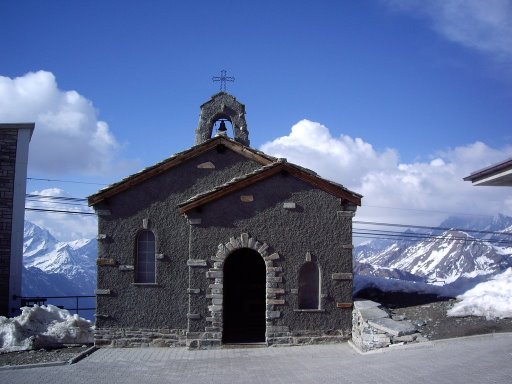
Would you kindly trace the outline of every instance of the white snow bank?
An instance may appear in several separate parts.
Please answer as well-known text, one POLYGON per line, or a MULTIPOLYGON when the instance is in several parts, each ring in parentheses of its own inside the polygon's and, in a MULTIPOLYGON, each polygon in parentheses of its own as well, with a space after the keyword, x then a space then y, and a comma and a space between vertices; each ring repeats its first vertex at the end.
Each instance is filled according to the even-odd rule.
POLYGON ((42 306, 35 305, 32 307, 21 307, 22 314, 13 318, 7 318, 0 315, 0 352, 4 352, 56 346, 63 344, 84 344, 93 342, 93 328, 91 322, 76 315, 72 315, 66 310, 52 305, 42 306))
POLYGON ((448 316, 456 317, 471 316, 484 316, 488 319, 501 318, 512 318, 512 268, 509 268, 508 270, 490 280, 477 285, 463 294, 456 298, 462 301, 456 303, 447 313, 448 316))

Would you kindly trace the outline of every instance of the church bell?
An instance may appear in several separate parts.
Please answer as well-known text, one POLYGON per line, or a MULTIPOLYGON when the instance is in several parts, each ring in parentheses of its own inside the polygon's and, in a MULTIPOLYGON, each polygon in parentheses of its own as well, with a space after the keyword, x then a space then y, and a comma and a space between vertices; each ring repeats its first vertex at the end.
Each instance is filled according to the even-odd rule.
POLYGON ((220 120, 220 125, 217 131, 216 137, 217 136, 227 136, 227 129, 225 124, 225 120, 220 120))

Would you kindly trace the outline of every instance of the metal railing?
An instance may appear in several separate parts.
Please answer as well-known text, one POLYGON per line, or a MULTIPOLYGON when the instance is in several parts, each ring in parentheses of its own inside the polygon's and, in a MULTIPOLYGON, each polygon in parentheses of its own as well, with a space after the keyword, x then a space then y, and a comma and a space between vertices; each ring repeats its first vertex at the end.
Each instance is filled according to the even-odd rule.
POLYGON ((60 308, 65 309, 71 312, 72 311, 77 314, 79 314, 79 311, 94 310, 97 308, 95 307, 80 307, 80 300, 84 299, 88 299, 95 298, 95 295, 73 295, 71 296, 40 296, 20 297, 21 301, 21 307, 25 306, 42 305, 50 304, 55 305, 60 308), (49 298, 52 301, 56 299, 59 300, 72 300, 73 305, 60 305, 48 303, 49 298))

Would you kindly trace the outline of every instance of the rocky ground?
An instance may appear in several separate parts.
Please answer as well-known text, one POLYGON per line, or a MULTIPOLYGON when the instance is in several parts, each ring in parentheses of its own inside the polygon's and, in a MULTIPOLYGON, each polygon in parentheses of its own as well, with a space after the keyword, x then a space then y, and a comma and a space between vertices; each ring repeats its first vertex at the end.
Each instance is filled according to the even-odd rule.
POLYGON ((56 362, 67 362, 88 350, 92 346, 88 345, 81 346, 75 346, 51 349, 43 349, 26 351, 6 352, 0 352, 0 366, 34 364, 56 362))
POLYGON ((421 333, 430 340, 434 340, 459 337, 497 332, 512 332, 512 319, 502 319, 488 320, 484 317, 476 317, 472 316, 464 317, 448 317, 446 314, 448 309, 452 308, 456 300, 447 300, 411 306, 390 308, 391 312, 396 315, 401 315, 412 321, 418 328, 421 333))

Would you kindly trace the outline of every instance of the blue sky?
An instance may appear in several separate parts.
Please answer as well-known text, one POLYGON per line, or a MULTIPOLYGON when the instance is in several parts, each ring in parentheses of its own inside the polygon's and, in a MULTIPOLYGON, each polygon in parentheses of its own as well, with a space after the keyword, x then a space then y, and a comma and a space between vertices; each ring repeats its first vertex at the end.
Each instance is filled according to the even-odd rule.
MULTIPOLYGON (((365 195, 366 208, 360 211, 360 217, 430 224, 451 212, 512 213, 512 199, 507 191, 472 187, 460 179, 469 172, 512 156, 512 2, 508 0, 356 1, 186 1, 19 1, 0 2, 0 121, 36 121, 29 171, 31 177, 110 183, 193 145, 200 105, 219 90, 210 78, 224 69, 237 80, 227 90, 246 106, 251 145, 298 162, 365 195), (434 218, 426 212, 432 209, 441 213, 434 218)), ((60 188, 59 193, 83 197, 96 191, 98 185, 29 182, 28 191, 60 188)), ((49 217, 34 213, 42 224, 49 217)))

